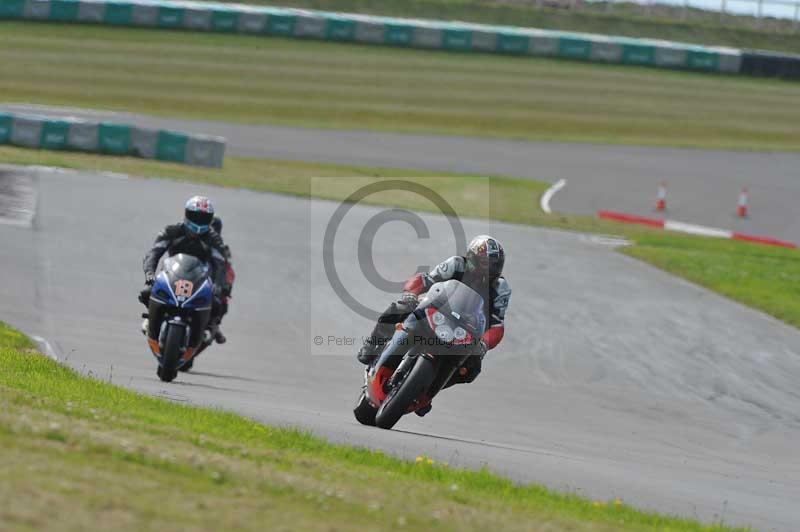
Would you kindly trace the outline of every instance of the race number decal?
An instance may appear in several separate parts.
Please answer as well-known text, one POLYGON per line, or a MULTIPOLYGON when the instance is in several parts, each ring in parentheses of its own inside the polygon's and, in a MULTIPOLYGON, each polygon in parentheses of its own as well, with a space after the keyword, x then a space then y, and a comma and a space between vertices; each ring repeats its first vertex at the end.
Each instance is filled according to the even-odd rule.
POLYGON ((178 280, 175 284, 175 293, 176 297, 189 297, 192 295, 193 287, 193 282, 186 280, 178 280))

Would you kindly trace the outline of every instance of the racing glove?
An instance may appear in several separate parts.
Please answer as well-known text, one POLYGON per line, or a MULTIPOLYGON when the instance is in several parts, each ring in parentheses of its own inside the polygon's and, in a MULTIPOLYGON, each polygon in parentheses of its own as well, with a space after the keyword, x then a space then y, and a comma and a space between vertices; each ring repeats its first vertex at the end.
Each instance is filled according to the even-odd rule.
POLYGON ((145 285, 150 286, 154 285, 154 279, 155 277, 153 272, 145 272, 145 285))
POLYGON ((414 308, 418 305, 418 296, 411 292, 404 292, 401 297, 400 301, 409 307, 414 308))

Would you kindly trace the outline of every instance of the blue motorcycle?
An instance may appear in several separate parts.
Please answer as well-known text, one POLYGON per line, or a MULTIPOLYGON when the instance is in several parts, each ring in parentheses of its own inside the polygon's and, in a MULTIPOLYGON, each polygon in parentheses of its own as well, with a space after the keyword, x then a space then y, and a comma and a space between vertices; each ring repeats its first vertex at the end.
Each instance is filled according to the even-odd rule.
POLYGON ((159 363, 157 374, 162 381, 169 382, 175 379, 179 371, 188 371, 192 366, 195 358, 213 342, 213 338, 208 328, 213 302, 213 284, 210 277, 208 265, 192 255, 178 254, 164 260, 151 289, 147 313, 142 316, 148 320, 145 331, 150 349, 159 363))

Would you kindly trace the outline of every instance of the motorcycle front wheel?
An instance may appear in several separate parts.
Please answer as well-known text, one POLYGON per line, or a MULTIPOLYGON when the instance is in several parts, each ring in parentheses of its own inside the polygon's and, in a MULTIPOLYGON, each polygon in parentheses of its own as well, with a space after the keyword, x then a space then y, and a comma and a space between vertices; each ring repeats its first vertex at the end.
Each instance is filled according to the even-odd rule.
POLYGON ((430 386, 436 376, 436 369, 434 363, 424 356, 418 356, 413 367, 399 383, 392 388, 376 413, 375 423, 379 428, 391 429, 408 410, 409 406, 430 386))
POLYGON ((170 382, 175 379, 178 373, 177 368, 181 354, 180 349, 184 337, 185 331, 183 327, 169 324, 167 327, 165 343, 161 355, 161 364, 156 373, 163 382, 170 382))

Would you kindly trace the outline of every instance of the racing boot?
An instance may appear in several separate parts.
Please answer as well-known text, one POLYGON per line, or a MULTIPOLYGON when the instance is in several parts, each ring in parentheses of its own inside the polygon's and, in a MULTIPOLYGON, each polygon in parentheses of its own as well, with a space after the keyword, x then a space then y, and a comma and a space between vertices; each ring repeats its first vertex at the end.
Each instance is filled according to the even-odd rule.
POLYGON ((216 343, 220 344, 224 344, 227 340, 226 336, 223 334, 220 328, 220 321, 215 321, 209 325, 209 329, 211 332, 216 343))
POLYGON ((369 339, 364 342, 357 355, 357 360, 364 365, 371 365, 378 357, 382 351, 382 347, 371 340, 373 339, 369 339))
POLYGON ((432 410, 432 405, 430 402, 428 405, 415 411, 416 415, 420 416, 418 417, 423 417, 427 414, 432 410))
POLYGON ((370 336, 365 339, 363 345, 357 355, 358 361, 365 365, 371 365, 381 353, 392 337, 395 327, 394 323, 383 323, 379 321, 375 326, 370 336))

